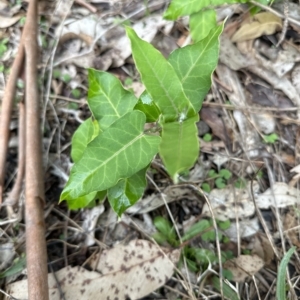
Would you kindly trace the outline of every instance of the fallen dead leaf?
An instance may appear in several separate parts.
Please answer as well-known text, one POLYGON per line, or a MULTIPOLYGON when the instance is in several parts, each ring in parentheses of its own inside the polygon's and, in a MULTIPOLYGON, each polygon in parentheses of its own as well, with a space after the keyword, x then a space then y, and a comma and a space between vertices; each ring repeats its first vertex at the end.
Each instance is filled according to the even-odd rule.
POLYGON ((272 35, 277 31, 281 30, 282 26, 282 19, 269 12, 263 12, 250 17, 244 21, 241 25, 240 29, 232 36, 232 42, 240 42, 254 39, 259 37, 263 35, 272 35))
POLYGON ((252 276, 258 272, 264 265, 264 261, 259 256, 255 255, 240 255, 239 257, 226 261, 224 265, 224 269, 230 270, 233 276, 233 281, 239 282, 243 282, 248 276, 252 276))
POLYGON ((13 25, 20 20, 23 15, 24 17, 24 14, 18 14, 12 17, 7 17, 0 15, 0 28, 7 28, 13 25))
MULTIPOLYGON (((237 215, 242 219, 253 215, 255 211, 255 207, 251 198, 250 185, 248 183, 248 187, 244 189, 235 189, 231 186, 228 186, 223 189, 214 189, 209 193, 208 197, 216 219, 223 221, 230 219, 235 219, 237 215)), ((203 207, 202 214, 205 216, 211 216, 209 208, 206 203, 203 207)), ((254 181, 253 187, 255 195, 259 189, 258 183, 254 181)))
POLYGON ((274 183, 273 187, 268 189, 263 193, 257 196, 256 199, 256 203, 260 209, 267 209, 271 207, 276 207, 281 208, 289 206, 294 205, 299 197, 297 188, 290 187, 290 186, 283 182, 278 182, 274 183))
POLYGON ((254 236, 253 244, 253 248, 251 252, 252 255, 257 255, 264 260, 265 264, 268 265, 269 265, 274 258, 274 252, 271 244, 266 235, 262 233, 259 233, 254 236))
POLYGON ((246 219, 240 220, 237 226, 236 221, 232 220, 229 228, 224 231, 227 237, 233 242, 238 242, 239 237, 240 238, 246 238, 252 236, 258 232, 260 227, 259 228, 259 223, 257 218, 253 218, 248 220, 246 219), (239 232, 236 231, 239 230, 239 232))
POLYGON ((291 241, 293 245, 297 246, 297 248, 300 248, 299 234, 299 230, 298 225, 299 227, 299 221, 295 215, 293 208, 292 207, 288 213, 284 216, 283 225, 285 231, 287 235, 291 241))
POLYGON ((181 186, 169 186, 163 191, 164 197, 163 201, 162 196, 159 194, 152 194, 144 198, 139 201, 134 205, 126 210, 127 213, 132 214, 141 214, 149 212, 154 210, 155 209, 164 205, 164 201, 165 200, 168 203, 185 198, 189 199, 190 200, 197 200, 198 198, 197 197, 190 188, 181 186))
MULTIPOLYGON (((64 299, 69 300, 116 299, 138 299, 144 297, 164 284, 172 276, 174 269, 174 265, 178 262, 180 254, 180 250, 163 250, 151 242, 144 240, 134 240, 126 245, 119 245, 112 249, 103 251, 99 256, 94 257, 90 265, 99 272, 89 271, 81 267, 67 267, 53 274, 48 274, 49 290, 50 300, 57 300, 61 299, 60 289, 64 295, 64 299)), ((8 285, 8 293, 12 296, 19 299, 28 299, 27 279, 8 285)))

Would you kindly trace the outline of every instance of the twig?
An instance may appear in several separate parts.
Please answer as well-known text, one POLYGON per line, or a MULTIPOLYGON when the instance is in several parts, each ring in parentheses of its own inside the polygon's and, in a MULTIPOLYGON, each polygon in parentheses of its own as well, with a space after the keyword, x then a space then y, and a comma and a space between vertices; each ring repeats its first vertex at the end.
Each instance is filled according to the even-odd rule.
POLYGON ((285 18, 283 24, 283 26, 280 37, 276 45, 277 48, 283 41, 285 37, 287 31, 288 23, 289 8, 288 1, 286 0, 284 0, 284 14, 285 18))
POLYGON ((26 200, 25 214, 26 220, 26 246, 27 260, 28 282, 28 295, 30 300, 49 300, 48 290, 47 257, 46 251, 45 229, 43 209, 44 205, 44 178, 41 142, 39 98, 37 85, 38 81, 37 74, 37 60, 38 52, 37 37, 38 33, 37 24, 38 17, 37 10, 37 0, 30 0, 23 35, 26 58, 26 91, 25 95, 26 115, 26 188, 25 192, 26 200))
POLYGON ((19 139, 18 148, 18 171, 16 179, 13 187, 4 203, 5 205, 9 205, 13 206, 16 205, 19 199, 23 182, 25 170, 25 110, 24 103, 20 101, 19 106, 19 125, 18 134, 19 136, 18 141, 19 139))
POLYGON ((85 2, 87 1, 79 0, 75 0, 74 2, 77 4, 82 6, 86 8, 92 12, 92 13, 96 13, 97 12, 97 8, 89 3, 85 2))
POLYGON ((285 17, 285 15, 279 12, 268 6, 262 4, 258 2, 251 0, 250 3, 254 4, 254 5, 259 7, 274 14, 275 15, 284 19, 286 18, 289 22, 294 24, 300 27, 300 22, 288 16, 289 17, 285 17))
POLYGON ((5 174, 5 168, 9 137, 9 129, 15 94, 16 88, 16 83, 22 68, 24 56, 24 51, 23 42, 21 38, 18 52, 16 57, 14 60, 9 77, 5 90, 4 95, 2 102, 2 105, 0 117, 0 205, 2 202, 2 196, 4 188, 3 189, 5 174))

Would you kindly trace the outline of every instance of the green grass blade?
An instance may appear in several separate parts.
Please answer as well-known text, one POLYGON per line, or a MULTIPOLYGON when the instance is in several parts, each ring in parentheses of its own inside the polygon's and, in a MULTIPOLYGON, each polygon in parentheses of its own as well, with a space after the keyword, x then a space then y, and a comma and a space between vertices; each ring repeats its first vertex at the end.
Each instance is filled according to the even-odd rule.
POLYGON ((289 250, 284 256, 279 266, 277 277, 276 295, 276 299, 278 299, 282 300, 286 299, 286 278, 287 266, 290 260, 290 259, 296 248, 297 247, 293 247, 289 249, 289 250))

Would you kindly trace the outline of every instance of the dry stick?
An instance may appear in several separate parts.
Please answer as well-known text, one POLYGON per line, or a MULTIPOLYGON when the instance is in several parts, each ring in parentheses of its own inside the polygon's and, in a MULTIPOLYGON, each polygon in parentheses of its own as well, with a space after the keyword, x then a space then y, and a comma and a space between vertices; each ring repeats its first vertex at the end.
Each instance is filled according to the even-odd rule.
POLYGON ((43 210, 44 204, 44 179, 42 153, 40 123, 40 105, 37 84, 37 60, 38 52, 37 37, 38 33, 37 26, 37 21, 38 17, 37 10, 37 0, 31 0, 29 4, 23 36, 26 58, 26 91, 25 93, 26 115, 26 188, 25 192, 26 200, 25 214, 26 220, 26 246, 27 260, 28 282, 28 295, 30 300, 49 300, 48 290, 47 261, 45 233, 45 227, 43 210))
POLYGON ((84 7, 91 11, 92 13, 96 13, 97 12, 97 8, 89 3, 85 2, 87 1, 79 0, 75 0, 75 3, 84 7))
POLYGON ((9 137, 9 130, 14 99, 16 88, 16 83, 20 73, 23 64, 24 54, 24 49, 23 44, 21 39, 18 52, 13 64, 11 70, 7 84, 5 89, 4 96, 2 102, 2 107, 0 117, 0 206, 2 202, 3 188, 5 174, 5 168, 9 137))
POLYGON ((19 106, 19 126, 18 133, 19 137, 18 138, 19 143, 18 144, 18 171, 16 179, 13 187, 4 203, 5 205, 9 205, 13 206, 16 205, 20 197, 25 170, 25 130, 26 126, 25 121, 25 110, 24 103, 20 101, 19 106))
MULTIPOLYGON (((285 19, 285 16, 285 15, 275 10, 269 6, 264 5, 256 1, 252 0, 249 2, 265 10, 270 12, 275 15, 281 18, 285 19)), ((287 15, 286 19, 291 23, 300 27, 300 22, 297 20, 288 16, 287 15)))

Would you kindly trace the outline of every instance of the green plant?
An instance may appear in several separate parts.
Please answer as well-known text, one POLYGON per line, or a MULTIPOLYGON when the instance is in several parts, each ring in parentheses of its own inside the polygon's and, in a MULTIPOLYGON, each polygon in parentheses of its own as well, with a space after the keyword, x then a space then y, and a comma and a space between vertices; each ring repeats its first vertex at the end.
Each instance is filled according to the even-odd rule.
POLYGON ((81 94, 81 91, 78 89, 72 89, 71 93, 74 98, 80 98, 81 94))
MULTIPOLYGON (((208 220, 204 219, 192 225, 190 229, 186 231, 181 240, 182 240, 183 244, 181 245, 174 229, 171 225, 169 221, 164 218, 159 216, 154 219, 154 224, 158 231, 152 236, 158 243, 163 244, 168 244, 174 247, 183 247, 182 254, 186 259, 188 265, 191 270, 195 272, 199 271, 202 267, 206 268, 210 262, 213 264, 218 262, 218 258, 216 254, 212 251, 208 249, 198 248, 192 247, 186 244, 191 240, 196 237, 201 237, 202 240, 206 242, 215 242, 216 238, 216 234, 212 224, 212 220, 208 220)), ((227 229, 230 225, 230 221, 223 222, 218 220, 217 223, 219 230, 218 235, 221 240, 223 236, 221 230, 227 229)), ((222 258, 223 262, 232 257, 232 253, 222 252, 222 258)))
MULTIPOLYGON (((196 162, 199 152, 198 133, 196 123, 199 119, 198 113, 201 108, 203 100, 211 85, 211 75, 218 63, 219 39, 223 26, 217 26, 216 13, 213 9, 206 9, 207 6, 241 2, 234 0, 222 0, 189 1, 173 0, 164 16, 169 19, 175 19, 180 16, 190 15, 190 29, 194 44, 173 51, 167 59, 150 44, 140 39, 132 28, 125 28, 131 43, 133 57, 142 82, 147 88, 138 100, 130 91, 125 90, 119 81, 111 74, 89 69, 89 80, 88 103, 93 116, 81 125, 72 138, 72 157, 74 164, 68 181, 60 197, 60 201, 66 200, 71 209, 76 209, 90 205, 97 200, 102 200, 107 196, 112 207, 119 216, 142 196, 146 185, 145 174, 154 156, 159 153, 168 173, 175 183, 178 181, 179 175, 188 171, 196 162), (152 129, 144 131, 144 124, 154 122, 152 129)), ((220 188, 224 186, 227 175, 221 175, 216 181, 216 185, 220 188)), ((66 83, 70 78, 62 78, 66 83)))
MULTIPOLYGON (((221 169, 218 173, 213 169, 211 169, 208 173, 208 178, 214 181, 214 185, 218 188, 221 189, 225 187, 228 183, 228 180, 232 177, 232 173, 227 169, 221 169)), ((209 184, 205 182, 206 183, 203 183, 201 187, 204 191, 209 193, 211 189, 209 184)))
MULTIPOLYGON (((194 272, 202 272, 206 270, 209 265, 214 265, 218 263, 218 257, 214 251, 205 248, 193 247, 187 244, 194 238, 200 238, 204 241, 208 241, 214 242, 216 237, 214 229, 212 225, 212 220, 206 220, 204 219, 194 224, 182 237, 182 243, 180 246, 180 242, 174 229, 171 225, 165 218, 159 216, 154 219, 154 224, 158 231, 152 236, 159 244, 164 245, 168 244, 173 247, 182 247, 180 264, 182 264, 183 258, 184 258, 189 269, 194 272)), ((217 221, 219 230, 218 235, 222 237, 222 233, 221 230, 227 229, 230 225, 230 221, 220 222, 222 221, 217 221)), ((221 251, 221 255, 222 263, 233 257, 232 251, 221 251)), ((228 286, 224 286, 224 295, 231 296, 236 295, 230 299, 238 299, 236 293, 228 286)), ((227 270, 223 270, 223 277, 231 281, 232 277, 231 272, 227 270)), ((219 280, 216 276, 217 281, 213 280, 212 282, 216 289, 220 290, 219 280)))
POLYGON ((2 57, 4 55, 8 48, 7 49, 7 45, 9 41, 9 39, 7 38, 3 38, 5 39, 1 39, 0 42, 0 57, 2 57))
POLYGON ((212 140, 212 135, 208 133, 207 133, 203 136, 203 140, 206 142, 208 142, 212 140))
POLYGON ((296 248, 297 247, 293 247, 289 249, 289 250, 284 256, 280 264, 277 275, 276 295, 276 299, 283 299, 281 300, 287 299, 286 296, 286 278, 287 266, 290 260, 290 259, 296 248))
POLYGON ((277 134, 275 133, 273 133, 269 135, 265 135, 263 136, 264 140, 265 143, 274 144, 279 138, 277 134))
POLYGON ((126 28, 127 34, 131 42, 133 57, 146 89, 138 100, 131 92, 124 89, 118 79, 108 73, 89 69, 89 82, 88 101, 93 117, 85 121, 78 129, 72 138, 72 158, 75 163, 71 171, 70 178, 61 196, 61 200, 67 200, 69 207, 74 209, 86 206, 91 202, 98 198, 98 191, 108 196, 109 202, 118 215, 122 214, 124 210, 134 204, 142 195, 146 185, 145 173, 154 156, 159 152, 168 172, 176 183, 178 175, 192 167, 197 159, 199 148, 196 123, 199 119, 198 114, 203 100, 211 85, 211 75, 217 63, 219 43, 218 38, 222 30, 222 26, 215 26, 209 36, 194 44, 174 51, 167 60, 150 44, 140 39, 132 29, 126 28), (156 125, 152 131, 144 131, 144 122, 152 122, 156 125))

